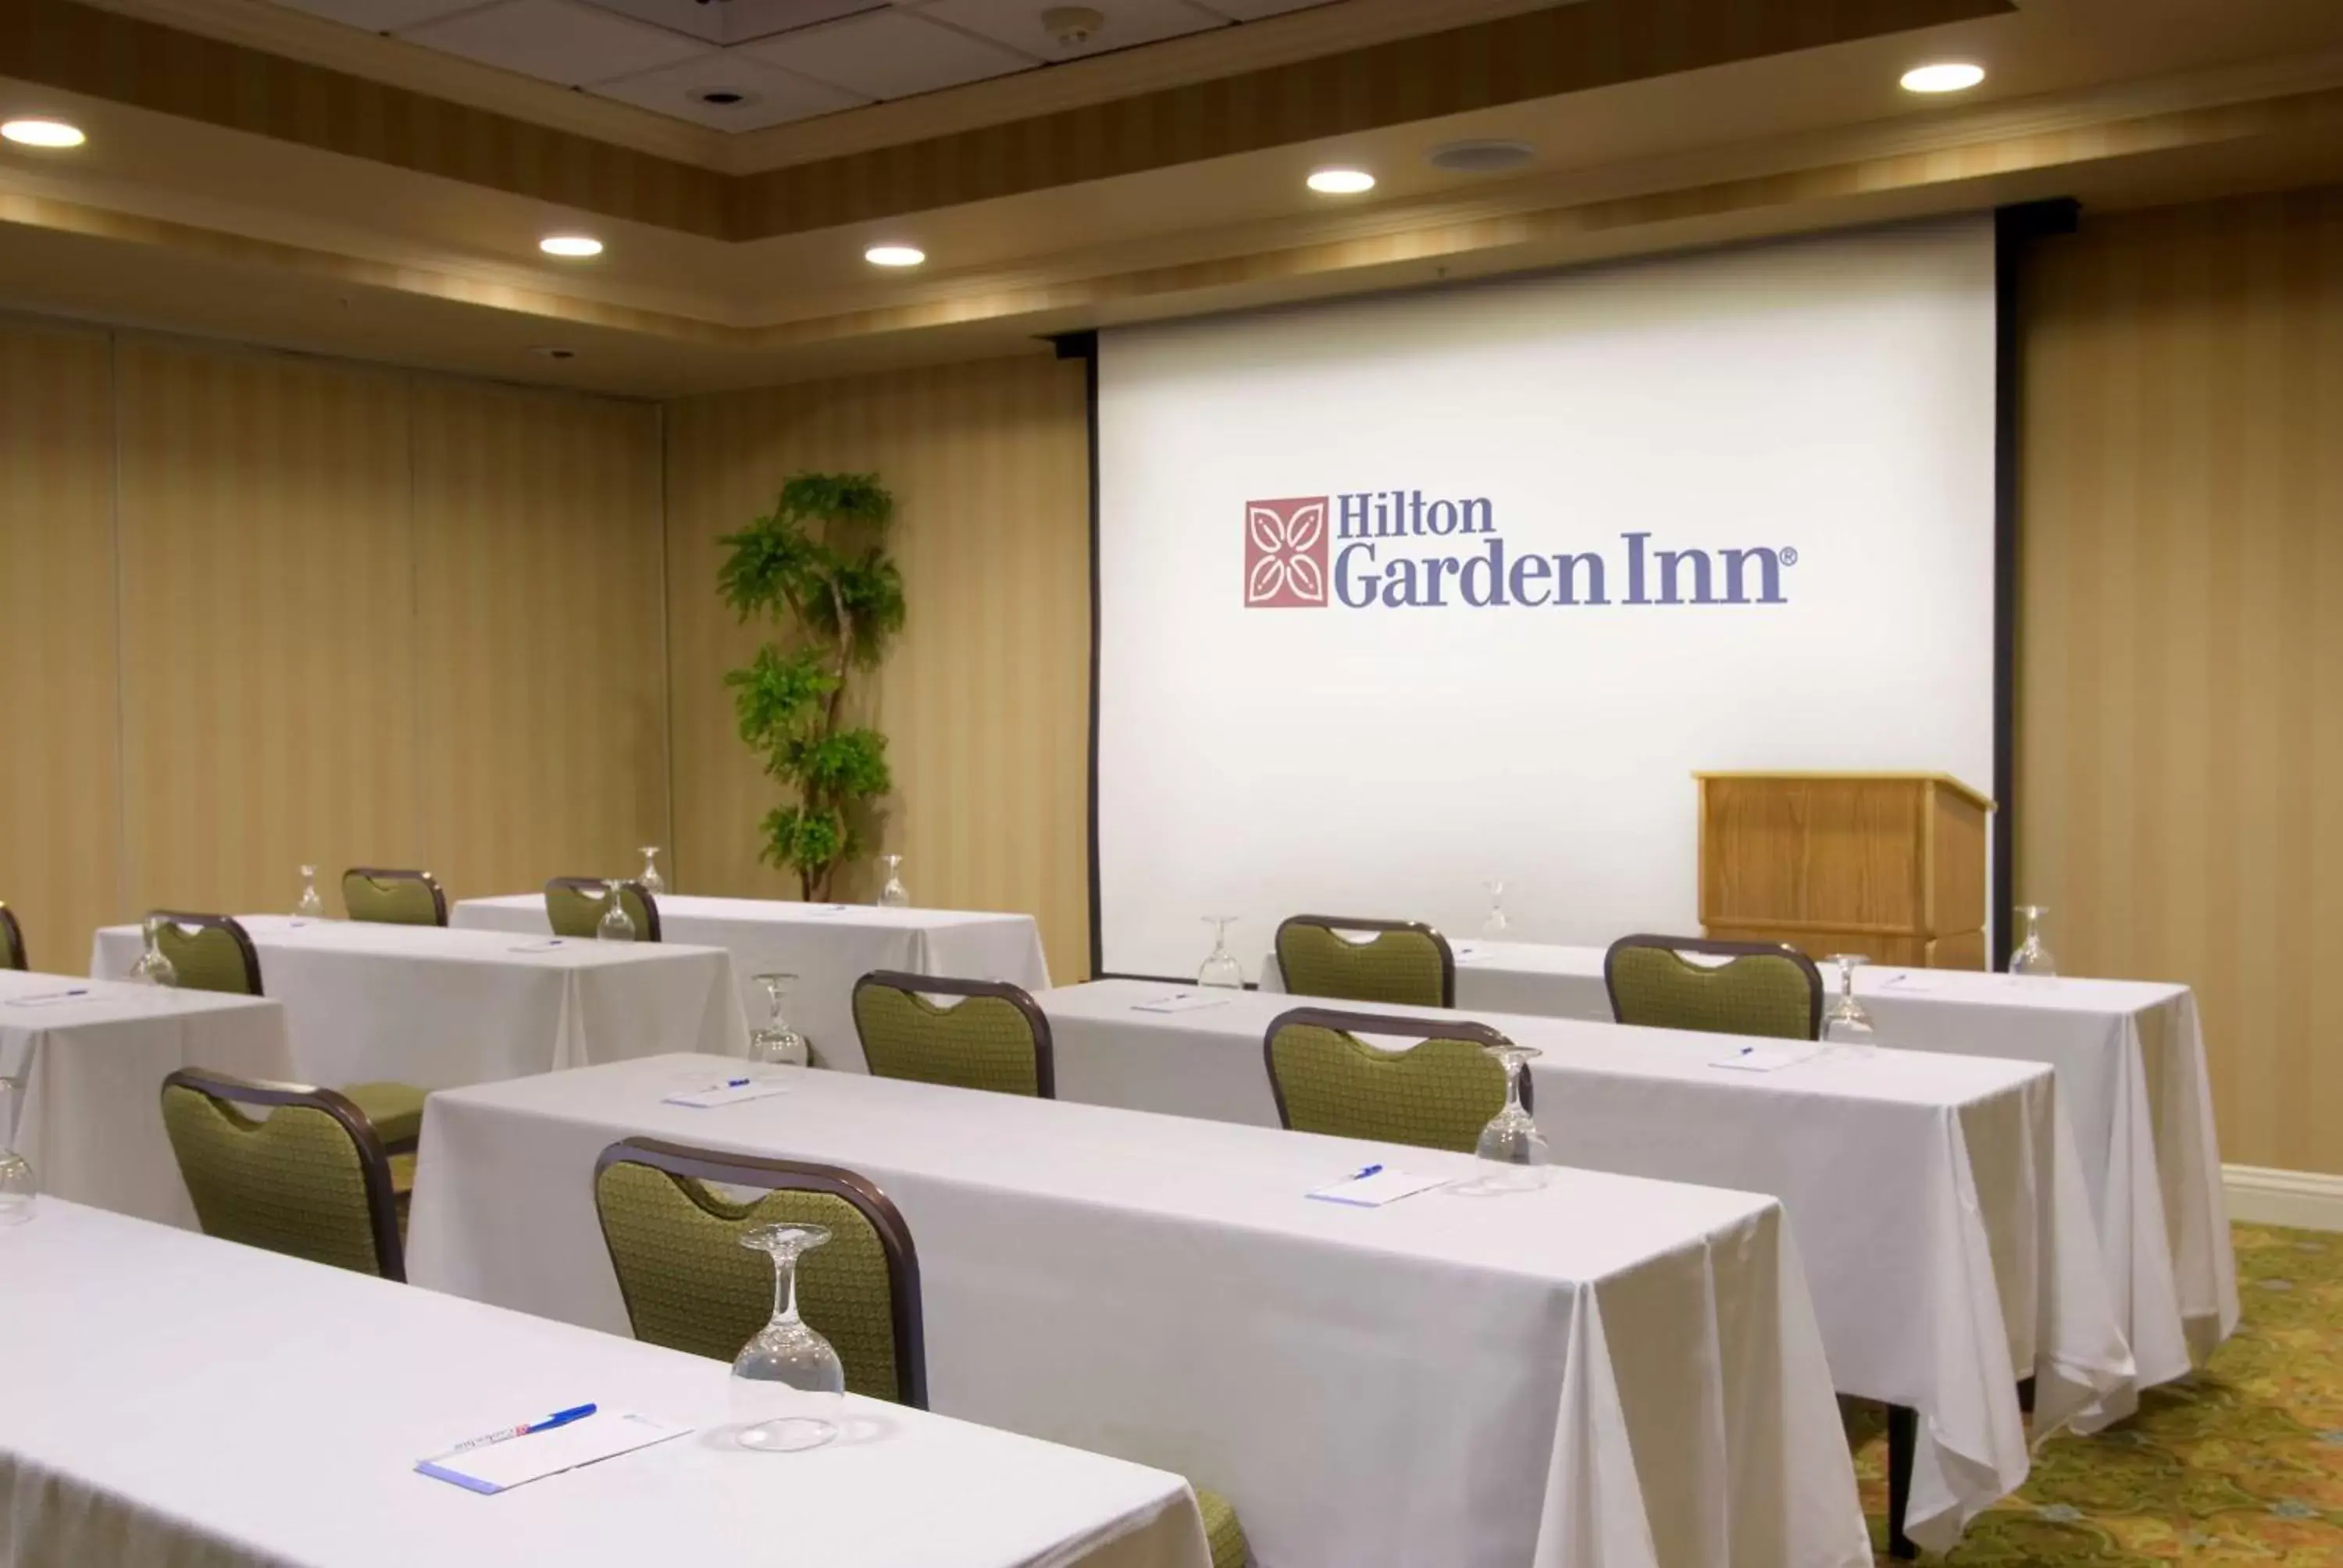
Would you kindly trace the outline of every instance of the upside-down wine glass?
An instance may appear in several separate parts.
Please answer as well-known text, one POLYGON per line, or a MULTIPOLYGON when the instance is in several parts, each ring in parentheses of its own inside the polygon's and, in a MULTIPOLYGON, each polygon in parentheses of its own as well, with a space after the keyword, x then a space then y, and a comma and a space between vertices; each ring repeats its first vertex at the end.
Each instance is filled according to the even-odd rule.
POLYGON ((1229 928, 1240 917, 1214 915, 1202 917, 1214 930, 1213 948, 1199 970, 1198 983, 1204 987, 1242 990, 1244 984, 1242 966, 1226 946, 1226 934, 1229 928))
POLYGON ((767 1018, 749 1036, 749 1060, 759 1064, 809 1066, 809 1042, 784 1018, 784 1004, 798 977, 792 973, 759 973, 751 977, 752 983, 760 988, 764 995, 767 1018))
POLYGON ((657 865, 657 857, 660 850, 659 845, 641 846, 639 851, 644 859, 644 867, 637 880, 644 891, 656 897, 667 890, 667 885, 657 865))
POLYGON ((1482 928, 1481 936, 1487 940, 1499 941, 1506 940, 1511 925, 1502 904, 1506 885, 1503 879, 1491 879, 1483 883, 1491 899, 1490 911, 1482 928))
POLYGON ((598 940, 633 942, 638 937, 637 926, 627 910, 622 894, 625 883, 612 879, 604 882, 606 903, 595 931, 598 940))
POLYGON ((321 920, 327 918, 326 910, 317 887, 317 867, 306 864, 299 867, 302 887, 292 915, 297 920, 321 920))
POLYGON ((161 950, 159 939, 165 917, 150 913, 145 919, 143 925, 144 950, 128 971, 127 979, 133 983, 160 987, 175 987, 177 982, 176 968, 161 950))
POLYGON ((800 1255, 829 1241, 831 1232, 819 1225, 785 1223, 757 1226, 739 1236, 740 1245, 769 1254, 776 1272, 772 1319, 741 1349, 731 1368, 730 1407, 739 1425, 734 1435, 739 1446, 763 1452, 793 1452, 822 1446, 838 1437, 845 1385, 843 1364, 830 1343, 799 1319, 796 1297, 796 1265, 800 1255))
POLYGON ((1852 993, 1855 969, 1869 961, 1865 956, 1854 954, 1835 954, 1828 960, 1838 967, 1840 986, 1822 1025, 1821 1039, 1831 1045, 1867 1050, 1876 1046, 1876 1034, 1871 1019, 1852 993))
POLYGON ((29 1162, 15 1149, 16 1121, 23 1101, 25 1079, 0 1077, 0 1227, 22 1223, 31 1219, 38 1190, 36 1177, 29 1162))
POLYGON ((886 853, 876 857, 885 877, 875 902, 880 907, 900 909, 910 907, 910 897, 899 873, 904 858, 900 853, 886 853))
POLYGON ((2055 977, 2057 972, 2055 960, 2044 940, 2043 928, 2049 911, 2045 906, 2021 906, 2016 911, 2024 920, 2022 942, 2012 953, 2007 970, 2013 975, 2044 978, 2055 977))
POLYGON ((1479 1158, 1510 1168, 1503 1173, 1492 1173, 1483 1180, 1490 1190, 1530 1189, 1544 1184, 1544 1168, 1552 1163, 1552 1149, 1522 1101, 1522 1081, 1526 1063, 1541 1054, 1536 1049, 1505 1041, 1483 1047, 1505 1070, 1505 1104, 1481 1133, 1475 1151, 1479 1158))

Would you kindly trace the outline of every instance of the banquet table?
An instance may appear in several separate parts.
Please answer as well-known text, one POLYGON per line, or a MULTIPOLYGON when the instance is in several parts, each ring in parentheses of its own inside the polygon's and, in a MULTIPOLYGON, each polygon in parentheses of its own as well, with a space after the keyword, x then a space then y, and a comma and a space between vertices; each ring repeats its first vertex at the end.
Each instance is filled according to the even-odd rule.
POLYGON ((155 1221, 193 1227, 194 1212, 161 1121, 160 1096, 163 1078, 181 1067, 202 1067, 249 1078, 278 1081, 293 1076, 284 1010, 275 1001, 0 969, 0 1076, 21 1083, 15 1133, 18 1151, 30 1161, 45 1192, 155 1221))
MULTIPOLYGON (((1734 1037, 1479 1013, 1471 1016, 1543 1054, 1532 1065, 1534 1115, 1561 1164, 1776 1195, 1798 1238, 1836 1389, 1920 1414, 1906 1531, 1921 1545, 1945 1550, 1976 1513, 2024 1482, 2030 1443, 2016 1384, 2036 1380, 2033 1441, 2066 1423, 2095 1430, 2135 1408, 2134 1372, 2100 1273, 2079 1169, 2049 1068, 2036 1064, 1896 1052, 1822 1055, 1767 1072, 1722 1066, 1749 1041, 1734 1037)), ((1182 993, 1161 982, 1111 980, 1052 990, 1037 999, 1051 1023, 1060 1099, 1272 1127, 1278 1121, 1262 1046, 1271 1021, 1303 1000, 1261 991, 1184 992, 1202 1005, 1172 1013, 1141 1010, 1182 993)), ((1460 1016, 1431 1009, 1376 1006, 1371 1012, 1437 1020, 1460 1016)))
POLYGON ((14 1568, 485 1568, 521 1563, 593 1568, 792 1562, 838 1568, 1210 1568, 1201 1519, 1182 1477, 873 1401, 849 1400, 840 1440, 814 1452, 776 1456, 741 1451, 729 1438, 727 1365, 45 1198, 28 1223, 0 1230, 0 1347, 7 1376, 0 1408, 0 1563, 14 1568), (688 1434, 494 1494, 478 1494, 413 1470, 462 1439, 585 1402, 692 1429, 688 1434))
MULTIPOLYGON (((786 1012, 790 1023, 809 1039, 818 1065, 859 1072, 867 1070, 851 1011, 851 990, 860 977, 877 969, 961 979, 1007 981, 1036 992, 1051 983, 1037 924, 1031 915, 662 894, 657 900, 663 940, 724 948, 732 954, 748 1018, 761 1021, 767 1005, 752 977, 766 972, 796 975, 786 1012)), ((450 916, 455 927, 544 934, 550 929, 541 893, 461 900, 450 916)))
MULTIPOLYGON (((2184 1376, 2237 1327, 2239 1302, 2201 1028, 2193 991, 2177 984, 1866 966, 1856 970, 1855 990, 1885 1046, 1905 1050, 2046 1062, 2056 1069, 2060 1096, 2075 1131, 2110 1288, 2145 1387, 2184 1376)), ((1474 940, 1454 943, 1459 1009, 1609 1021, 1602 948, 1474 940)), ((1263 990, 1282 988, 1273 955, 1262 971, 1263 990)))
MULTIPOLYGON (((521 939, 506 933, 381 923, 239 916, 260 959, 265 992, 284 1005, 296 1080, 327 1086, 390 1080, 430 1091, 683 1049, 745 1056, 748 1033, 727 951, 679 945, 521 939)), ((138 927, 100 929, 93 946, 92 974, 116 979, 129 972, 144 946, 138 927)))
POLYGON ((901 1210, 920 1258, 930 1392, 939 1412, 1169 1469, 1233 1499, 1262 1568, 1595 1568, 1869 1563, 1850 1462, 1797 1254, 1773 1199, 1567 1170, 1541 1190, 1485 1197, 1441 1189, 1368 1210, 1304 1196, 1380 1159, 1413 1173, 1468 1180, 1490 1169, 1466 1157, 820 1070, 768 1068, 782 1092, 701 1111, 664 1101, 727 1070, 723 1061, 676 1056, 435 1094, 427 1109, 409 1240, 409 1277, 432 1288, 623 1333, 628 1322, 596 1219, 591 1172, 602 1150, 630 1135, 844 1167, 877 1182, 901 1210))

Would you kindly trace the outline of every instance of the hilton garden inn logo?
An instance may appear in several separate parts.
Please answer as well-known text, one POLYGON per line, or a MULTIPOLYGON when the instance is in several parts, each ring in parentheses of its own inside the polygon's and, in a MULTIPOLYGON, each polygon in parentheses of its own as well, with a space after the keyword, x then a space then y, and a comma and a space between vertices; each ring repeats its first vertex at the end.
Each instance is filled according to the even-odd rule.
POLYGON ((1658 548, 1650 531, 1622 531, 1614 547, 1574 551, 1529 548, 1501 535, 1493 502, 1486 498, 1427 498, 1422 490, 1389 490, 1247 502, 1244 602, 1247 608, 1445 608, 1786 604, 1785 573, 1800 559, 1795 547, 1658 548))

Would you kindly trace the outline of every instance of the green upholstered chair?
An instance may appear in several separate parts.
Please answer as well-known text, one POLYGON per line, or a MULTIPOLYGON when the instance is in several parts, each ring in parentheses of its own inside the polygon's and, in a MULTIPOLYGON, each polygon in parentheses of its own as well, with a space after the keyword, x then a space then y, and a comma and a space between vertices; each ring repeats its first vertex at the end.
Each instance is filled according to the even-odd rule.
MULTIPOLYGON (((1473 1152, 1484 1128, 1505 1103, 1505 1070, 1486 1048, 1509 1043, 1503 1034, 1479 1023, 1384 1016, 1307 1007, 1289 1010, 1272 1020, 1264 1036, 1264 1057, 1282 1123, 1290 1130, 1473 1152), (1396 1036, 1415 1042, 1403 1050, 1385 1050, 1360 1040, 1362 1034, 1396 1036)), ((1521 1083, 1524 1109, 1532 1109, 1532 1082, 1525 1073, 1521 1083)))
MULTIPOLYGON (((655 1140, 630 1139, 608 1147, 596 1163, 595 1199, 607 1246, 637 1339, 729 1362, 769 1318, 774 1274, 767 1255, 739 1245, 739 1235, 764 1223, 814 1223, 830 1230, 831 1241, 800 1257, 796 1268, 800 1316, 837 1349, 850 1392, 925 1410, 927 1400, 919 1264, 910 1231, 892 1201, 867 1179, 840 1168, 699 1150, 655 1140), (757 1195, 736 1202, 715 1189, 757 1190, 757 1195)), ((1197 1489, 1214 1568, 1243 1568, 1247 1545, 1233 1507, 1222 1496, 1197 1489)))
POLYGON ((1054 1098, 1053 1049, 1049 1021, 1027 992, 1011 984, 880 970, 866 974, 854 987, 851 1010, 870 1074, 1048 1099, 1054 1098), (947 1008, 927 999, 933 994, 964 999, 947 1008))
MULTIPOLYGON (((258 956, 243 927, 231 917, 159 910, 158 945, 174 968, 179 988, 257 997, 264 994, 258 956)), ((414 1150, 417 1143, 426 1091, 401 1082, 379 1081, 343 1085, 337 1092, 349 1101, 367 1118, 385 1144, 396 1154, 414 1150)))
POLYGON ((163 1121, 204 1232, 209 1235, 391 1280, 403 1280, 404 1193, 412 1184, 412 1156, 390 1155, 377 1128, 349 1098, 332 1090, 254 1081, 185 1068, 166 1076, 162 1090, 163 1121), (265 1119, 245 1115, 244 1106, 267 1107, 265 1119))
POLYGON ((0 902, 0 968, 22 970, 30 969, 21 926, 5 902, 0 902))
POLYGON ((179 988, 255 997, 264 994, 259 960, 246 932, 235 919, 223 915, 157 910, 155 915, 162 921, 156 940, 164 957, 170 961, 179 988))
POLYGON ((1789 945, 1639 934, 1619 939, 1605 954, 1604 979, 1615 1020, 1623 1024, 1805 1040, 1818 1039, 1823 1008, 1823 983, 1816 967, 1806 956, 1789 945), (1726 960, 1721 964, 1695 964, 1684 956, 1689 953, 1726 960))
POLYGON ((443 927, 448 922, 444 891, 428 870, 369 868, 352 868, 342 875, 342 889, 346 910, 350 920, 443 927))
MULTIPOLYGON (((560 876, 547 882, 544 893, 549 922, 555 936, 593 940, 607 905, 608 879, 560 876)), ((661 936, 657 900, 637 881, 621 881, 619 894, 623 907, 634 924, 638 941, 659 941, 661 936)))
POLYGON ((1282 922, 1274 937, 1274 950, 1286 990, 1292 994, 1368 1003, 1453 1007, 1455 962, 1447 940, 1430 926, 1418 922, 1299 914, 1282 922), (1345 932, 1374 932, 1367 942, 1351 940, 1345 932))

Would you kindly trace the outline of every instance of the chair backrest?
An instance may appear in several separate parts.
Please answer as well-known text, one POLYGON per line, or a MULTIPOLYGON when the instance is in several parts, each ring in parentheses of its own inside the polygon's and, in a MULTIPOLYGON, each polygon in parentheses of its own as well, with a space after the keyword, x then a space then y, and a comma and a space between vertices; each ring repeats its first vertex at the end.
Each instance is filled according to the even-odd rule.
POLYGON ((1274 950, 1285 988, 1292 994, 1388 1005, 1454 1006, 1454 960, 1448 942, 1438 931, 1423 922, 1299 914, 1282 922, 1275 934, 1274 950), (1342 932, 1376 932, 1371 940, 1357 943, 1342 932))
POLYGON ((352 867, 342 875, 342 890, 347 914, 351 920, 444 927, 447 921, 446 894, 428 870, 352 867))
POLYGON ((4 901, 0 901, 0 968, 21 970, 29 970, 29 962, 21 927, 15 917, 4 901))
POLYGON ((637 1339, 729 1362, 769 1319, 775 1287, 769 1256, 738 1244, 742 1232, 765 1223, 815 1223, 830 1230, 831 1241, 802 1256, 797 1265, 798 1305, 802 1320, 830 1341, 844 1365, 849 1392, 924 1409, 927 1404, 918 1260, 910 1231, 893 1202, 860 1175, 833 1167, 709 1151, 653 1140, 631 1139, 606 1148, 595 1168, 595 1198, 605 1240, 637 1339), (758 1196, 734 1202, 710 1185, 762 1190, 758 1196))
POLYGON ((1816 1040, 1820 1034, 1824 985, 1815 965, 1805 954, 1785 944, 1635 934, 1615 940, 1606 954, 1604 977, 1617 1023, 1794 1040, 1816 1040), (1686 952, 1726 959, 1721 965, 1694 964, 1683 956, 1686 952))
POLYGON ((354 1102, 336 1091, 298 1085, 255 1082, 195 1069, 182 1069, 166 1077, 161 1092, 164 1124, 205 1234, 392 1280, 406 1278, 389 1158, 372 1124, 354 1102), (237 1107, 269 1107, 266 1119, 248 1118, 237 1107))
MULTIPOLYGON (((547 882, 544 894, 551 930, 558 937, 593 939, 607 905, 607 879, 560 876, 547 882)), ((638 941, 659 941, 660 928, 657 900, 638 882, 622 880, 618 892, 624 909, 634 924, 638 941)))
POLYGON ((180 988, 257 997, 264 993, 259 959, 246 932, 235 919, 224 915, 157 910, 155 916, 161 920, 156 945, 172 965, 180 988))
MULTIPOLYGON (((1307 1007, 1289 1010, 1273 1020, 1264 1035, 1264 1057, 1282 1125, 1292 1130, 1472 1152, 1484 1126, 1504 1107, 1505 1069, 1485 1048, 1510 1043, 1503 1034, 1481 1023, 1376 1015, 1307 1007), (1384 1050, 1357 1038, 1362 1034, 1396 1036, 1415 1042, 1404 1050, 1384 1050)), ((1532 1107, 1532 1081, 1525 1071, 1521 1083, 1524 1109, 1532 1107)))
POLYGON ((1012 984, 879 970, 862 976, 852 992, 852 1015, 871 1075, 1049 1099, 1055 1098, 1053 1040, 1048 1020, 1028 993, 1012 984), (927 1000, 930 994, 965 999, 947 1008, 927 1000))

